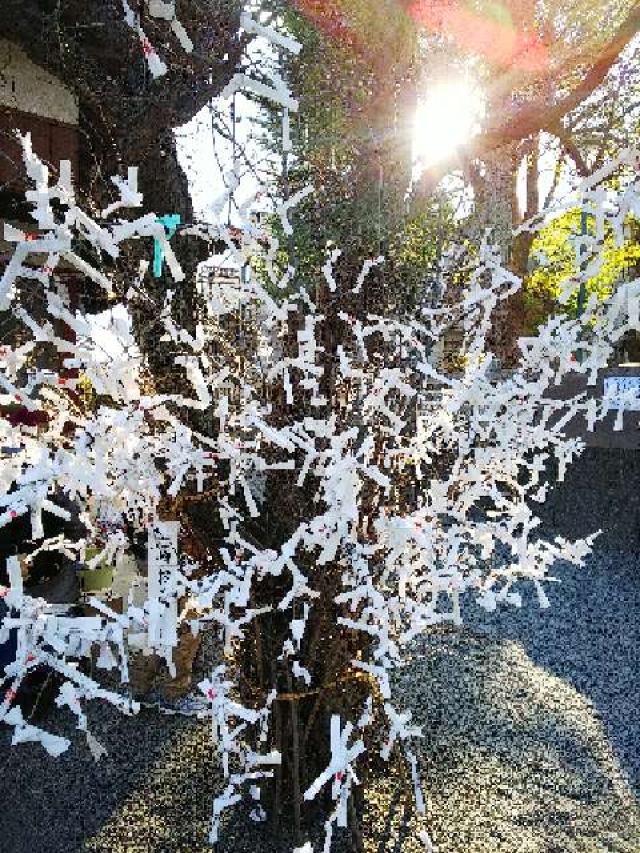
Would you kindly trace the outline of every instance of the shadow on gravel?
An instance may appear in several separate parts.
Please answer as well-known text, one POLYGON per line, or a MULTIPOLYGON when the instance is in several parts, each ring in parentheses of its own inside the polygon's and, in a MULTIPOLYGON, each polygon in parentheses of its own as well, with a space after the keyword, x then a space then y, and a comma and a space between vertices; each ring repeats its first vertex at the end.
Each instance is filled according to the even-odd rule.
MULTIPOLYGON (((98 832, 124 804, 133 791, 143 792, 155 765, 173 751, 173 745, 185 727, 185 722, 175 717, 159 717, 154 711, 142 711, 135 717, 124 717, 110 708, 93 703, 89 717, 91 730, 109 752, 98 764, 94 762, 83 740, 61 714, 49 716, 41 725, 72 738, 72 746, 58 758, 49 757, 39 744, 23 744, 11 749, 9 728, 3 726, 0 733, 0 849, 4 853, 74 853, 85 850, 85 840, 98 832)), ((128 845, 122 850, 146 852, 145 846, 137 847, 134 839, 145 829, 139 815, 128 830, 128 845)), ((206 761, 206 754, 197 755, 202 795, 206 797, 207 777, 212 775, 206 761)), ((169 786, 160 800, 170 815, 175 793, 169 786)))
POLYGON ((424 727, 423 770, 429 802, 427 820, 434 838, 450 853, 548 853, 553 850, 619 853, 637 853, 640 830, 638 803, 610 743, 604 727, 591 702, 566 681, 534 662, 520 642, 478 634, 443 631, 422 639, 414 663, 398 678, 403 695, 423 696, 413 703, 415 721, 424 727))
POLYGON ((465 621, 471 629, 483 631, 495 637, 518 640, 532 661, 574 686, 576 690, 592 703, 603 722, 609 741, 635 792, 640 793, 640 687, 640 557, 628 552, 594 552, 583 569, 567 564, 559 564, 553 573, 562 583, 546 585, 552 607, 541 612, 534 594, 525 595, 522 609, 509 608, 489 615, 474 606, 466 606, 465 621))

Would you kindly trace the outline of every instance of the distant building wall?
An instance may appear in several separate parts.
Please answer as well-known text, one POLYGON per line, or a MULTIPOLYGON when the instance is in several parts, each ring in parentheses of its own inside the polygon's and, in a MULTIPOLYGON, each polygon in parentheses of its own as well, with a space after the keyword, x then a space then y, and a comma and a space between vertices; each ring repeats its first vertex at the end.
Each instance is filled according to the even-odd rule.
MULTIPOLYGON (((570 421, 564 431, 567 436, 580 438, 591 448, 640 450, 640 411, 625 411, 622 418, 622 428, 618 430, 614 429, 617 417, 617 411, 610 411, 604 419, 596 423, 593 431, 588 431, 585 417, 579 416, 570 421)), ((546 395, 555 399, 569 399, 583 392, 590 398, 603 399, 606 379, 616 378, 640 378, 640 366, 613 366, 599 371, 595 385, 587 385, 587 377, 577 373, 566 376, 560 384, 547 390, 546 395)))
MULTIPOLYGON (((31 134, 33 149, 38 156, 56 170, 61 159, 71 161, 74 178, 78 178, 79 158, 79 142, 78 131, 79 111, 77 99, 71 91, 52 75, 32 62, 20 48, 5 40, 0 39, 0 192, 19 194, 24 187, 24 172, 22 164, 22 151, 15 137, 15 130, 31 134)), ((10 211, 2 209, 4 213, 11 219, 10 211)))
MULTIPOLYGON (((598 530, 603 530, 595 544, 595 548, 609 548, 640 552, 640 411, 625 411, 621 430, 614 430, 616 414, 612 411, 591 433, 582 417, 574 419, 566 428, 566 435, 583 438, 587 446, 583 453, 567 470, 563 482, 558 482, 553 465, 549 470, 549 480, 555 483, 543 507, 535 503, 534 510, 542 517, 545 534, 561 535, 569 539, 584 537, 598 530)), ((619 366, 600 371, 595 385, 587 386, 585 377, 575 374, 568 377, 548 394, 559 398, 571 396, 584 391, 590 396, 602 397, 606 377, 640 377, 640 368, 619 366)))
POLYGON ((0 39, 0 105, 20 112, 33 114, 71 125, 77 125, 79 120, 78 102, 73 93, 52 75, 31 61, 21 49, 7 40, 0 39))

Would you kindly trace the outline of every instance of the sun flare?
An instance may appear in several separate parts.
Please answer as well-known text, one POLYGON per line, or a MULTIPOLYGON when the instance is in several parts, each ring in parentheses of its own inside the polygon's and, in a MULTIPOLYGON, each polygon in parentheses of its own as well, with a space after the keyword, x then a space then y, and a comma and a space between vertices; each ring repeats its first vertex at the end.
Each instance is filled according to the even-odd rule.
POLYGON ((415 116, 413 140, 413 155, 417 170, 421 171, 445 159, 477 132, 484 110, 484 100, 478 88, 466 80, 432 86, 418 105, 415 116))

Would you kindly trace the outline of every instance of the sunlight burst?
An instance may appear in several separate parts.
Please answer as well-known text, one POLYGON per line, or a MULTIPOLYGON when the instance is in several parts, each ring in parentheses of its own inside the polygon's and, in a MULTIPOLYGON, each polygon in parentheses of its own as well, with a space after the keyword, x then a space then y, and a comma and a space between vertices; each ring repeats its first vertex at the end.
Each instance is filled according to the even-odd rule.
POLYGON ((413 146, 413 156, 417 171, 419 172, 445 159, 477 132, 480 121, 484 113, 484 100, 479 88, 467 81, 463 80, 433 86, 418 104, 414 123, 413 146))

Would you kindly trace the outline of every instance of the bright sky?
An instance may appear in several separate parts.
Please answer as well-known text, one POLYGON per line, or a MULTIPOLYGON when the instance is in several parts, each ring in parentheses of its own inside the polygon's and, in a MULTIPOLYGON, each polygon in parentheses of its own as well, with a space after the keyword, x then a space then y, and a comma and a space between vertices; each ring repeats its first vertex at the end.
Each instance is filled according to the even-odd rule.
MULTIPOLYGON (((212 221, 212 207, 225 191, 224 173, 233 168, 234 146, 231 137, 235 105, 235 136, 241 182, 235 194, 236 204, 241 205, 260 191, 260 180, 248 169, 247 158, 257 169, 264 168, 264 159, 267 153, 256 137, 256 121, 260 112, 259 104, 238 92, 232 99, 218 98, 213 101, 213 110, 216 115, 217 124, 224 126, 226 135, 213 131, 211 111, 208 107, 203 108, 193 119, 175 131, 179 159, 187 175, 192 193, 196 216, 206 221, 212 221)), ((269 57, 271 49, 269 44, 263 37, 257 37, 249 45, 246 55, 247 62, 258 67, 269 57)), ((232 208, 231 220, 237 222, 232 208)))
MULTIPOLYGON (((188 177, 195 209, 196 217, 211 222, 211 207, 225 191, 224 171, 231 169, 233 164, 233 143, 213 131, 210 107, 205 107, 189 122, 176 131, 179 159, 188 177)), ((262 155, 259 145, 251 137, 251 124, 258 111, 255 103, 239 93, 236 97, 236 138, 238 150, 244 149, 253 160, 259 160, 262 155)), ((258 190, 257 181, 247 172, 246 167, 241 160, 241 171, 245 173, 236 195, 238 203, 242 203, 258 190)), ((217 99, 212 108, 225 118, 225 124, 231 126, 232 100, 217 99)))
MULTIPOLYGON (((258 169, 264 168, 267 153, 256 137, 255 120, 259 117, 260 108, 256 102, 238 92, 233 99, 214 99, 212 107, 218 122, 225 126, 225 135, 213 130, 211 108, 205 107, 189 122, 175 131, 179 160, 188 178, 196 218, 207 222, 220 221, 213 213, 213 209, 226 191, 225 174, 233 168, 234 158, 234 146, 231 137, 235 104, 235 134, 239 173, 241 177, 240 185, 234 193, 235 205, 224 205, 224 218, 230 216, 231 224, 239 224, 236 208, 256 196, 261 190, 261 179, 248 168, 247 159, 258 169)), ((259 63, 261 54, 269 50, 268 43, 259 36, 250 45, 248 55, 250 60, 259 63)), ((235 261, 226 255, 210 258, 211 265, 236 266, 235 261)), ((265 202, 258 201, 255 207, 264 208, 265 202)))

